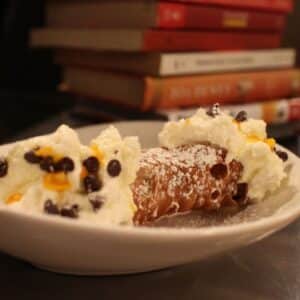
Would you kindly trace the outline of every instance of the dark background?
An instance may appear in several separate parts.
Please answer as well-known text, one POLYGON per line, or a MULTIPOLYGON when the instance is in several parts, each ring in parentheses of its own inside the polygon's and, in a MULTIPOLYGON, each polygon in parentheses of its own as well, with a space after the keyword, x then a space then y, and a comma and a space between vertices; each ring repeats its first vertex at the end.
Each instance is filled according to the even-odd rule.
MULTIPOLYGON (((68 109, 72 104, 72 99, 57 94, 55 90, 60 78, 59 68, 55 66, 51 63, 51 51, 42 51, 32 50, 28 48, 28 41, 29 31, 31 27, 43 26, 44 14, 44 0, 0 0, 0 39, 1 43, 0 52, 0 99, 1 103, 0 112, 0 142, 5 141, 8 137, 13 136, 30 126, 68 109)), ((300 49, 300 36, 298 31, 300 27, 300 2, 296 1, 295 12, 289 16, 288 26, 284 36, 283 45, 293 47, 300 49)))
POLYGON ((28 49, 28 40, 30 28, 43 25, 44 15, 44 0, 0 0, 0 41, 1 46, 0 55, 0 99, 1 103, 0 114, 0 142, 5 141, 7 137, 15 135, 22 130, 67 108, 70 103, 65 97, 62 97, 55 92, 56 86, 59 82, 59 69, 51 63, 51 51, 39 51, 28 49))

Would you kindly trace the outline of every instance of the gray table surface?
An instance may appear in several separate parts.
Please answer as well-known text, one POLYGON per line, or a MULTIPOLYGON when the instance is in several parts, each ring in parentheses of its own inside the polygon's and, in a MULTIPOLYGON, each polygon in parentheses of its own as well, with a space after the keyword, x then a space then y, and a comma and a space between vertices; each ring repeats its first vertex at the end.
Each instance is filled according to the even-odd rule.
MULTIPOLYGON (((149 273, 133 275, 106 277, 81 277, 60 275, 40 270, 26 263, 0 253, 0 299, 76 299, 181 299, 185 300, 192 299, 238 299, 243 300, 266 299, 291 300, 300 299, 300 220, 278 233, 258 243, 222 256, 192 264, 149 273)), ((31 134, 40 134, 33 130, 31 134)))

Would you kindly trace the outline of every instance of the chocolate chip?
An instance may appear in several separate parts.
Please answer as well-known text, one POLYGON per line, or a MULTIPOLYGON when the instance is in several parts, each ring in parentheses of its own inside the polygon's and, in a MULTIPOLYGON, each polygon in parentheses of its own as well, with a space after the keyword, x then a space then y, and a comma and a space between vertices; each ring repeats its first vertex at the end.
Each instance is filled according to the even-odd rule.
POLYGON ((211 175, 217 180, 222 179, 226 177, 228 172, 227 167, 225 164, 219 163, 212 166, 212 168, 210 170, 211 175))
POLYGON ((210 107, 206 113, 208 115, 214 118, 215 117, 219 115, 220 113, 220 107, 218 103, 215 104, 211 107, 210 107))
POLYGON ((49 198, 44 204, 44 210, 46 213, 54 215, 58 215, 60 213, 58 208, 56 204, 54 204, 49 198))
POLYGON ((61 159, 55 164, 55 171, 62 172, 72 172, 74 169, 75 168, 73 160, 67 157, 65 157, 61 159))
POLYGON ((90 202, 92 206, 94 211, 97 212, 100 208, 101 210, 102 205, 104 204, 104 200, 103 197, 102 197, 98 195, 95 196, 94 196, 90 198, 89 197, 89 202, 90 202))
POLYGON ((0 158, 0 177, 5 177, 7 175, 8 169, 8 163, 6 159, 2 158, 0 158))
POLYGON ((286 152, 278 150, 275 151, 275 152, 280 159, 285 162, 286 161, 288 160, 288 154, 286 152))
POLYGON ((211 117, 215 117, 215 115, 211 112, 213 111, 210 110, 206 111, 206 114, 211 117))
POLYGON ((24 159, 28 162, 32 164, 39 164, 41 162, 42 158, 43 157, 41 157, 37 155, 36 155, 34 151, 29 151, 24 154, 24 159))
POLYGON ((247 121, 247 112, 245 111, 240 111, 235 118, 236 121, 238 122, 242 122, 247 121))
POLYGON ((74 204, 72 207, 73 209, 79 211, 79 205, 78 204, 74 204))
POLYGON ((98 191, 102 188, 102 183, 100 179, 96 176, 92 174, 90 174, 86 176, 83 181, 86 192, 89 193, 93 192, 98 191))
POLYGON ((51 173, 55 172, 55 164, 53 158, 49 156, 45 156, 47 157, 43 157, 40 163, 40 168, 44 171, 49 172, 47 173, 51 173))
POLYGON ((248 184, 246 183, 239 183, 237 186, 237 193, 233 196, 233 200, 237 201, 235 202, 240 202, 240 203, 244 202, 247 198, 248 190, 248 184))
POLYGON ((97 158, 93 156, 90 156, 92 157, 88 157, 85 161, 84 159, 83 164, 88 172, 91 173, 97 173, 99 171, 100 165, 100 164, 97 158))
POLYGON ((68 208, 66 207, 62 208, 61 213, 60 211, 61 216, 69 218, 78 218, 79 214, 78 216, 78 209, 79 211, 78 205, 73 205, 72 207, 68 208))
POLYGON ((121 166, 120 162, 117 160, 112 160, 108 163, 107 170, 108 174, 112 177, 120 176, 118 175, 120 174, 122 169, 121 166))
POLYGON ((219 197, 220 193, 219 191, 215 190, 211 195, 211 197, 213 200, 219 197))

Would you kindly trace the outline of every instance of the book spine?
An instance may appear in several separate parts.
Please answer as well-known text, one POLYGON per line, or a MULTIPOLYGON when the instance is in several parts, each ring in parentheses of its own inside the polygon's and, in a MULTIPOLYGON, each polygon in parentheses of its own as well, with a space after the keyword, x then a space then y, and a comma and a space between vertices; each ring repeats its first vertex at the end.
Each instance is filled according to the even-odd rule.
POLYGON ((246 8, 259 9, 269 11, 278 11, 286 13, 291 12, 293 8, 293 0, 253 0, 249 1, 241 0, 174 0, 177 2, 185 2, 190 3, 207 4, 218 5, 230 7, 241 7, 246 8))
POLYGON ((207 73, 211 73, 247 70, 283 68, 293 67, 295 63, 296 53, 293 49, 283 49, 281 50, 259 51, 253 51, 213 53, 187 54, 162 54, 161 58, 159 74, 163 76, 171 75, 175 75, 207 73))
MULTIPOLYGON (((222 110, 229 112, 232 116, 236 116, 240 111, 246 111, 249 118, 258 119, 263 119, 266 123, 271 124, 281 124, 289 122, 294 121, 300 120, 300 98, 295 98, 289 100, 287 99, 247 104, 227 105, 222 106, 222 110)), ((157 112, 171 121, 177 121, 181 119, 190 117, 195 114, 198 108, 193 109, 161 110, 157 112)), ((209 107, 203 107, 206 109, 209 107)))
POLYGON ((255 101, 276 99, 300 95, 300 71, 296 70, 283 70, 279 71, 262 72, 244 73, 239 73, 215 75, 199 76, 190 76, 174 78, 146 78, 144 98, 142 109, 147 110, 152 108, 163 109, 204 105, 210 105, 216 102, 222 103, 255 102, 255 101))
POLYGON ((229 29, 236 29, 261 30, 278 31, 283 30, 285 23, 285 17, 283 14, 279 14, 249 11, 215 7, 208 7, 193 5, 185 5, 173 3, 160 2, 157 7, 157 17, 156 26, 159 28, 164 28, 168 29, 175 28, 188 28, 229 29))
POLYGON ((231 50, 254 49, 262 49, 279 48, 281 41, 281 33, 248 33, 234 32, 202 31, 171 31, 165 30, 161 31, 157 30, 148 30, 144 32, 143 38, 142 51, 176 51, 218 50, 231 50))

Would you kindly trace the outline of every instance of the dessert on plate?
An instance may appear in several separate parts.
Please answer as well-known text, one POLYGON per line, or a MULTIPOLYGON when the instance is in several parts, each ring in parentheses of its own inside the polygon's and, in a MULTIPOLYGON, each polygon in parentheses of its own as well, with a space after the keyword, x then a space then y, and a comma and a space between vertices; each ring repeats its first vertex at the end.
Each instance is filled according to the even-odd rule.
POLYGON ((162 216, 182 212, 186 212, 193 209, 217 210, 226 206, 240 208, 250 203, 262 201, 266 194, 274 192, 279 186, 281 182, 286 175, 284 171, 284 162, 288 158, 286 153, 275 149, 275 139, 267 138, 265 121, 260 120, 248 119, 246 112, 241 112, 234 118, 219 109, 217 103, 208 112, 201 108, 193 117, 175 122, 167 122, 159 135, 160 148, 149 149, 142 153, 137 177, 133 185, 134 199, 138 209, 135 215, 135 223, 140 224, 150 222, 162 216))
POLYGON ((219 109, 217 104, 208 111, 201 109, 191 118, 166 123, 158 137, 160 146, 156 148, 142 150, 137 137, 121 137, 117 129, 111 126, 106 129, 87 146, 81 144, 75 131, 64 125, 51 135, 33 138, 18 143, 0 160, 0 199, 12 209, 20 209, 68 218, 81 219, 101 224, 111 225, 128 224, 143 225, 154 221, 161 217, 196 210, 215 211, 225 207, 240 209, 250 203, 262 201, 266 194, 274 192, 285 178, 284 163, 288 158, 286 153, 276 149, 275 140, 267 137, 265 123, 260 120, 248 119, 245 112, 240 112, 236 117, 232 117, 219 109))

